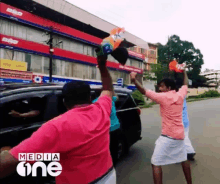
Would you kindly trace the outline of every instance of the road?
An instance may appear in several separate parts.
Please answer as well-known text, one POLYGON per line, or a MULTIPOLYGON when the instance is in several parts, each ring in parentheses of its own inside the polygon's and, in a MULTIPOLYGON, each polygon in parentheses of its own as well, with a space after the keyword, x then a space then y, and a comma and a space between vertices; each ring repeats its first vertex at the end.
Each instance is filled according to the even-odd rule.
MULTIPOLYGON (((217 99, 213 99, 187 103, 190 123, 190 129, 189 136, 196 151, 195 161, 191 162, 193 184, 220 184, 220 98, 217 99)), ((142 135, 143 139, 132 146, 128 155, 116 165, 117 177, 117 184, 153 184, 153 181, 151 165, 151 157, 153 153, 155 141, 160 134, 161 128, 161 123, 159 113, 159 105, 155 105, 151 108, 143 109, 141 115, 142 123, 142 135)), ((163 184, 186 184, 180 163, 175 165, 163 166, 163 184)))

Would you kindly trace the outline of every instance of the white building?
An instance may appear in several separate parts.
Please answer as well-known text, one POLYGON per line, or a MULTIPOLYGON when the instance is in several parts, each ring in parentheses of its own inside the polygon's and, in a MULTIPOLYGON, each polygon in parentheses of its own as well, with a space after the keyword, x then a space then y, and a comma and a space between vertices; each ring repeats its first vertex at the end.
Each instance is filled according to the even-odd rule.
POLYGON ((220 70, 216 70, 212 69, 210 70, 206 70, 199 75, 203 76, 207 78, 207 84, 212 85, 216 85, 216 83, 217 81, 219 85, 220 81, 220 70))

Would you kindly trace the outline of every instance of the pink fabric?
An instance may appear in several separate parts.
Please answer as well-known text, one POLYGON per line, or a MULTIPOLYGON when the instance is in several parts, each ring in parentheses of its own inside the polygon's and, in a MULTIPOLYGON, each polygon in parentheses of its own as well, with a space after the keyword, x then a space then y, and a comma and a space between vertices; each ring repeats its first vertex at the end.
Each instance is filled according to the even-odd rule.
POLYGON ((188 89, 186 85, 185 85, 180 88, 178 92, 174 90, 167 92, 157 93, 153 91, 149 90, 146 91, 146 96, 156 102, 160 104, 160 111, 162 119, 162 134, 169 136, 176 139, 184 139, 184 128, 182 120, 182 116, 183 102, 187 94, 187 89, 188 89))
POLYGON ((31 137, 25 140, 11 150, 11 154, 18 159, 18 153, 60 153, 60 162, 63 168, 62 173, 56 179, 56 183, 61 184, 86 184, 100 177, 108 171, 113 165, 109 148, 110 140, 110 116, 112 104, 111 98, 107 96, 103 96, 95 103, 88 106, 75 108, 49 121, 41 126, 37 131, 33 133, 31 137))

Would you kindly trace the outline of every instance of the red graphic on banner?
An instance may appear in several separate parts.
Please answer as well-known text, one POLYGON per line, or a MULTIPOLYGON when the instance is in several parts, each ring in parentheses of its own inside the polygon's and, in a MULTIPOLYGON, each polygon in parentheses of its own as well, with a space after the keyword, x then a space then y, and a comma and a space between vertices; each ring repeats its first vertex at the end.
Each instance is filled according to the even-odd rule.
POLYGON ((0 78, 13 79, 29 80, 32 80, 32 77, 33 73, 31 72, 22 71, 10 70, 0 68, 0 78))

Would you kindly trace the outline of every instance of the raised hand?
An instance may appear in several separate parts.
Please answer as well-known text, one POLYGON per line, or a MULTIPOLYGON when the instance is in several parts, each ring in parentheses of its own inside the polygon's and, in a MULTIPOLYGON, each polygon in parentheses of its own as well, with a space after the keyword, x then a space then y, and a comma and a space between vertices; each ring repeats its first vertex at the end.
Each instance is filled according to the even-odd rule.
POLYGON ((130 75, 132 83, 133 82, 135 81, 137 73, 135 72, 131 72, 130 75))

